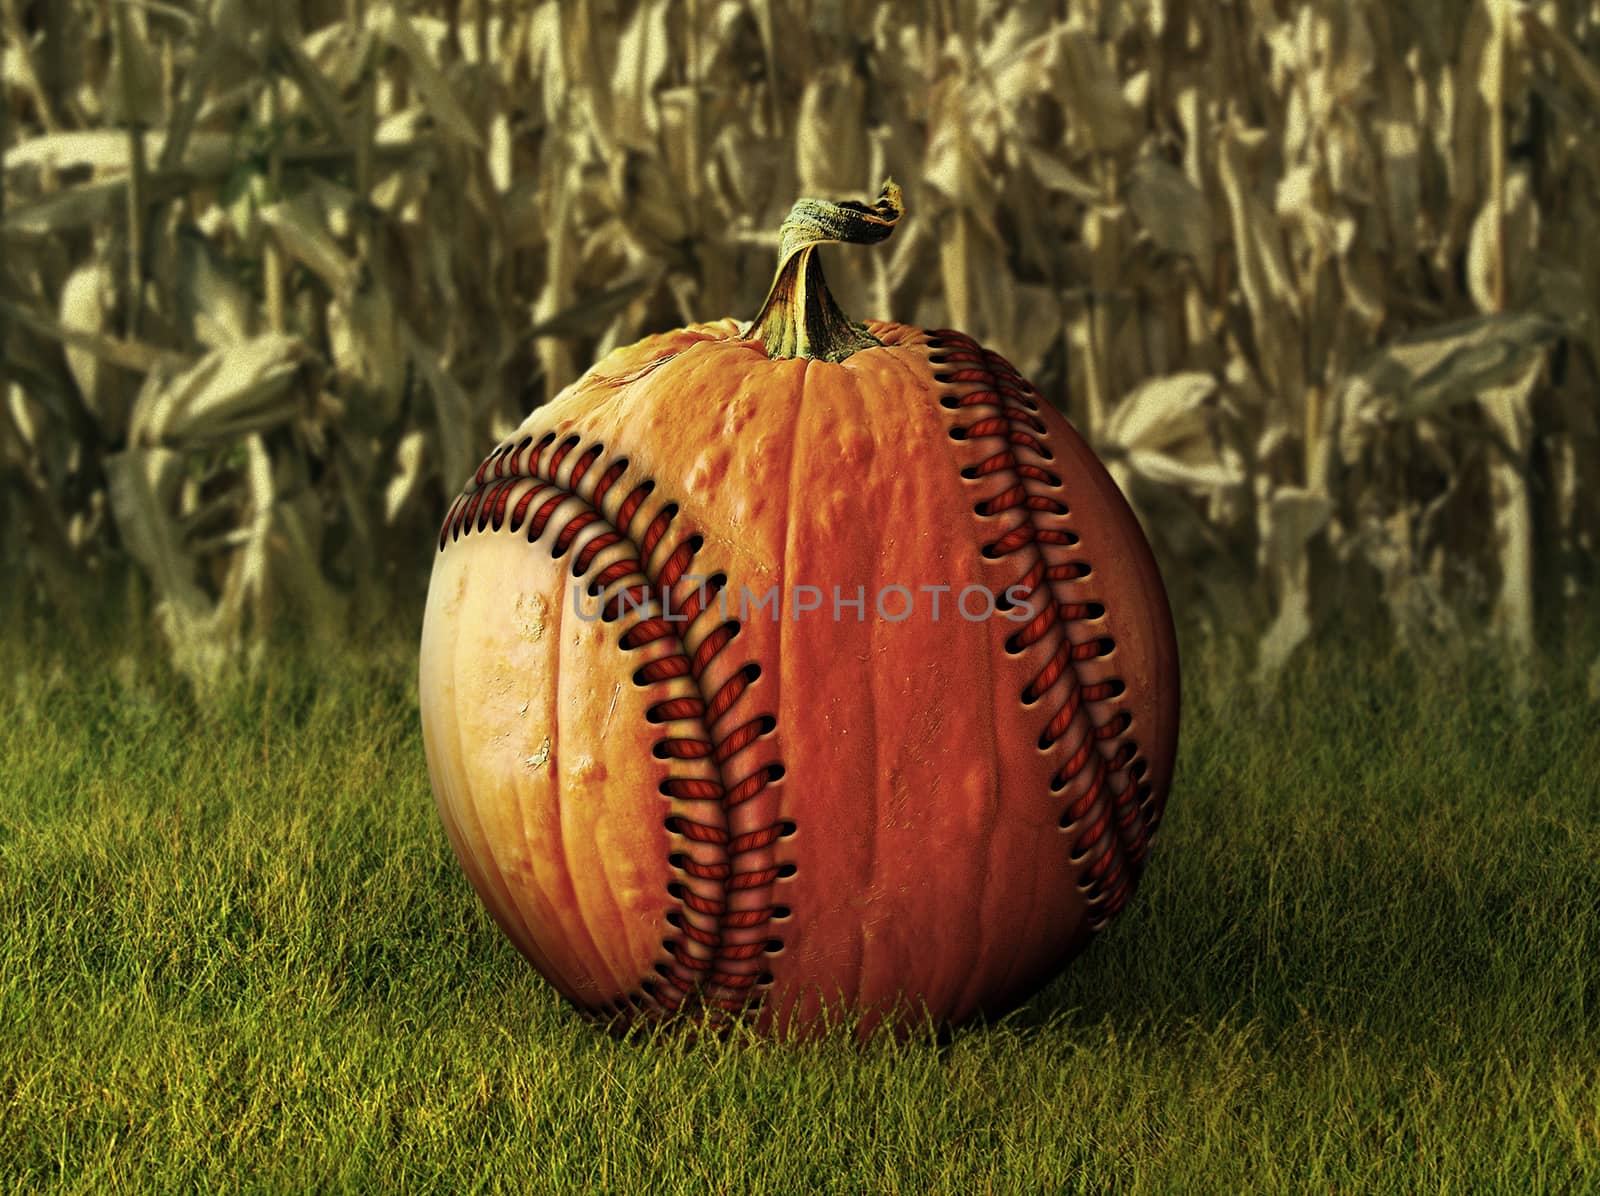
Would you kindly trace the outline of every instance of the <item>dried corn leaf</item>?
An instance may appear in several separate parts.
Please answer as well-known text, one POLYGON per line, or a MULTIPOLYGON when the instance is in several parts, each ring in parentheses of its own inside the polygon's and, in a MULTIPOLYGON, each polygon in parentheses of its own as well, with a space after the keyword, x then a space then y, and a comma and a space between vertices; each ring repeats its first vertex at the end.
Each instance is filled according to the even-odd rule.
POLYGON ((38 334, 93 355, 99 359, 136 373, 144 373, 159 364, 171 365, 183 361, 179 355, 142 341, 118 338, 104 333, 91 333, 67 327, 57 320, 34 309, 0 299, 0 315, 38 334))
POLYGON ((1551 25, 1539 8, 1528 4, 1518 12, 1523 32, 1534 44, 1552 53, 1558 66, 1577 86, 1586 98, 1590 108, 1600 108, 1600 68, 1592 59, 1591 55, 1578 47, 1564 31, 1551 25))
POLYGON ((1162 250, 1191 258, 1202 269, 1209 270, 1213 256, 1214 231, 1209 203, 1205 195, 1178 169, 1159 157, 1149 156, 1139 161, 1129 182, 1128 202, 1136 218, 1162 250))
POLYGON ((515 159, 510 120, 506 112, 498 112, 491 118, 487 162, 491 180, 497 192, 503 195, 510 192, 515 183, 515 159))
POLYGON ((946 87, 946 97, 942 102, 948 113, 935 123, 922 167, 922 177, 929 185, 945 195, 955 206, 967 211, 987 210, 987 172, 978 149, 973 142, 959 104, 948 97, 955 90, 953 82, 946 87))
POLYGON ((1257 646, 1257 677, 1264 683, 1269 684, 1280 675, 1295 651, 1311 635, 1312 627, 1308 596, 1302 590, 1290 594, 1282 601, 1272 622, 1262 634, 1257 646))
POLYGON ((226 589, 232 601, 239 604, 246 594, 258 599, 268 588, 270 563, 269 557, 270 541, 279 491, 271 456, 260 432, 252 432, 243 437, 246 453, 245 487, 248 497, 246 516, 239 530, 244 534, 241 551, 234 555, 226 589))
POLYGON ((1507 177, 1503 208, 1491 197, 1486 200, 1473 224, 1468 243, 1467 271, 1469 290, 1479 310, 1485 312, 1499 311, 1504 305, 1521 306, 1532 280, 1540 228, 1539 213, 1531 195, 1531 182, 1526 169, 1518 169, 1507 177), (1505 279, 1505 303, 1496 292, 1496 279, 1502 256, 1505 279))
MULTIPOLYGON (((130 167, 132 138, 128 131, 104 129, 53 133, 21 141, 5 151, 3 164, 8 172, 41 169, 59 172, 85 168, 111 173, 125 173, 130 167)), ((226 168, 235 153, 235 139, 228 134, 208 132, 193 135, 187 140, 181 169, 207 175, 226 168)), ((141 135, 147 160, 154 161, 165 153, 169 138, 166 131, 159 128, 145 131, 141 135)))
POLYGON ((121 125, 146 125, 160 123, 164 93, 159 62, 149 43, 144 14, 121 5, 113 24, 116 31, 113 56, 109 70, 109 85, 102 94, 104 118, 111 123, 121 125))
POLYGON ((1184 438, 1205 427, 1204 406, 1217 394, 1217 381, 1211 374, 1190 372, 1149 380, 1122 398, 1106 429, 1107 439, 1125 449, 1160 446, 1176 438, 1184 438))
POLYGON ((1061 99, 1074 134, 1084 136, 1091 151, 1114 154, 1133 144, 1141 132, 1141 116, 1125 97, 1121 82, 1109 61, 1106 48, 1087 27, 1072 23, 1055 34, 1054 91, 1061 99))
POLYGON ((375 431, 387 427, 397 414, 405 385, 407 352, 398 331, 398 314, 389 290, 371 282, 357 290, 347 302, 333 301, 327 305, 327 325, 332 362, 338 378, 344 382, 357 400, 352 420, 375 431))
POLYGON ((1102 449, 1124 476, 1132 474, 1159 485, 1204 492, 1237 485, 1245 480, 1242 457, 1221 441, 1216 424, 1217 381, 1210 373, 1188 372, 1145 381, 1118 402, 1099 438, 1102 449))
POLYGON ((1367 365, 1352 376, 1351 382, 1395 399, 1397 418, 1412 419, 1434 414, 1455 403, 1474 398, 1485 389, 1513 381, 1556 340, 1562 329, 1544 316, 1531 313, 1506 313, 1475 317, 1401 339, 1379 352, 1367 365))
POLYGON ((1426 232, 1422 218, 1422 184, 1420 154, 1420 138, 1415 124, 1409 120, 1392 119, 1377 121, 1376 126, 1388 208, 1388 226, 1393 238, 1396 257, 1406 259, 1415 254, 1417 245, 1426 232))
POLYGON ((868 160, 868 133, 858 115, 865 104, 865 86, 859 74, 844 64, 818 72, 807 82, 800 106, 796 131, 797 168, 802 192, 807 195, 847 195, 866 184, 868 160))
POLYGON ((349 600, 331 585, 321 568, 322 519, 317 495, 304 489, 292 498, 281 498, 268 509, 268 530, 261 543, 266 551, 255 589, 264 597, 269 591, 291 599, 299 605, 297 621, 314 640, 331 647, 345 624, 349 600))
POLYGON ((279 39, 273 47, 275 55, 306 105, 336 145, 347 146, 354 143, 354 133, 345 119, 336 85, 304 50, 291 39, 279 39))
POLYGON ((383 518, 386 525, 393 526, 411 506, 419 493, 424 479, 427 456, 427 437, 420 429, 406 435, 396 447, 394 467, 389 471, 389 480, 384 490, 383 518))
POLYGON ((1305 544, 1327 526, 1334 513, 1334 505, 1328 496, 1302 487, 1287 485, 1275 489, 1261 511, 1261 563, 1272 577, 1289 577, 1305 563, 1305 544))
MULTIPOLYGON (((5 230, 38 235, 62 233, 99 225, 110 225, 121 217, 126 205, 127 176, 69 185, 39 198, 6 208, 4 223, 5 230)), ((190 180, 178 173, 151 172, 147 194, 150 204, 161 204, 181 193, 188 187, 190 180)))
POLYGON ((1272 210, 1256 192, 1248 159, 1251 144, 1258 139, 1256 133, 1234 125, 1227 132, 1218 160, 1219 176, 1229 203, 1234 245, 1238 257, 1240 281, 1253 317, 1260 326, 1271 328, 1278 315, 1298 312, 1298 298, 1284 248, 1283 228, 1272 210))
POLYGON ((434 422, 438 437, 440 469, 445 488, 454 489, 466 481, 479 454, 474 432, 472 403, 432 348, 420 340, 408 326, 401 322, 400 335, 410 358, 433 394, 434 422))
POLYGON ((39 434, 39 409, 41 405, 33 395, 18 382, 12 381, 7 387, 5 392, 6 412, 15 436, 22 449, 30 450, 38 448, 39 434))
POLYGON ((311 355, 302 341, 287 335, 270 333, 211 351, 192 366, 180 371, 157 367, 150 372, 136 400, 130 426, 130 440, 145 445, 219 443, 290 421, 300 408, 300 396, 294 382, 311 355))
POLYGON ((105 458, 109 503, 124 548, 140 563, 162 601, 173 605, 194 618, 209 612, 212 603, 198 584, 196 564, 186 550, 180 526, 172 515, 184 474, 183 456, 174 450, 159 448, 132 448, 105 458))
POLYGON ((646 0, 636 8, 617 43, 615 64, 610 87, 611 119, 605 133, 609 142, 621 149, 645 149, 649 147, 659 126, 659 109, 655 94, 669 64, 668 0, 646 0))
POLYGON ((1275 490, 1260 512, 1261 564, 1277 593, 1277 612, 1258 644, 1257 669, 1262 678, 1271 679, 1279 674, 1297 647, 1309 636, 1313 628, 1306 544, 1328 524, 1334 508, 1328 496, 1293 486, 1282 486, 1275 490))
POLYGON ((1489 465, 1491 491, 1494 497, 1494 543, 1500 570, 1500 583, 1495 604, 1495 619, 1506 641, 1518 650, 1513 657, 1522 664, 1512 673, 1520 684, 1530 680, 1525 667, 1535 648, 1534 617, 1535 541, 1533 500, 1524 472, 1532 437, 1531 397, 1543 369, 1542 356, 1534 356, 1523 368, 1521 375, 1506 384, 1486 388, 1478 398, 1491 424, 1510 449, 1510 454, 1496 457, 1489 465))
POLYGON ((308 199, 299 198, 271 204, 258 210, 258 217, 274 234, 279 243, 288 254, 318 275, 335 294, 345 296, 351 292, 358 277, 358 267, 340 247, 308 199))
MULTIPOLYGON (((60 326, 87 338, 98 338, 106 331, 115 302, 115 289, 110 266, 93 258, 73 272, 62 285, 59 306, 60 326)), ((125 412, 119 408, 123 398, 116 383, 121 381, 110 376, 102 357, 86 348, 81 341, 63 345, 66 362, 85 404, 105 429, 120 432, 125 412)))
POLYGON ((1258 341, 1260 367, 1269 385, 1289 404, 1299 406, 1306 380, 1300 323, 1301 305, 1286 253, 1283 228, 1277 216, 1257 192, 1249 160, 1259 134, 1230 123, 1223 139, 1218 158, 1219 178, 1228 201, 1239 280, 1250 313, 1252 329, 1258 341))
POLYGON ((440 128, 472 148, 482 150, 483 144, 479 132, 455 95, 451 84, 437 64, 433 55, 414 22, 398 3, 389 3, 381 13, 377 27, 382 38, 404 56, 410 70, 410 76, 429 114, 440 128))
MULTIPOLYGON (((77 404, 70 393, 71 381, 62 377, 56 368, 53 352, 46 361, 25 343, 10 350, 5 364, 8 384, 6 389, 4 409, 13 423, 13 430, 22 443, 12 447, 27 450, 34 455, 24 463, 27 454, 19 452, 14 463, 18 477, 25 471, 43 472, 60 468, 59 454, 53 462, 44 454, 54 446, 41 443, 33 412, 43 409, 63 428, 73 428, 77 404)), ((8 429, 7 421, 0 419, 0 432, 8 429)))
POLYGON ((1017 153, 1036 179, 1047 189, 1062 193, 1083 204, 1099 203, 1102 192, 1083 176, 1069 168, 1050 147, 1022 144, 1017 147, 1017 153))
POLYGON ((185 227, 178 234, 178 280, 180 310, 185 313, 197 340, 213 348, 221 348, 250 339, 256 323, 256 306, 253 298, 240 283, 229 264, 222 260, 211 241, 192 227, 185 227))
POLYGON ((553 315, 535 320, 527 330, 527 335, 537 337, 565 337, 597 334, 619 312, 634 300, 659 284, 662 275, 653 272, 648 277, 626 280, 588 295, 553 315))
POLYGON ((549 0, 535 6, 524 22, 527 54, 527 72, 538 88, 541 101, 540 109, 546 120, 554 120, 567 102, 571 82, 567 73, 563 49, 563 14, 561 6, 556 0, 549 0))
POLYGON ((1003 127, 1015 125, 1018 113, 1032 96, 1050 92, 1053 70, 1063 53, 1062 43, 1074 34, 1052 24, 1049 14, 1038 7, 1008 6, 978 50, 975 74, 986 84, 973 90, 992 104, 995 119, 1003 127))

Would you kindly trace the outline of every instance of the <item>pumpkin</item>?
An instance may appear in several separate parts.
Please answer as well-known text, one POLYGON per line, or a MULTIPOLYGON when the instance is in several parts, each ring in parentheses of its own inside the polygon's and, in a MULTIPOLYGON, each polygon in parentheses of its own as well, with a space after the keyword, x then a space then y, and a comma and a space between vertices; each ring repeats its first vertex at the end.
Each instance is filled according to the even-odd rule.
POLYGON ((469 479, 441 527, 421 636, 420 697, 428 769, 445 831, 471 882, 514 945, 572 1003, 614 1028, 663 1016, 805 1036, 850 1013, 860 1034, 1003 1013, 1033 994, 1129 901, 1171 784, 1177 727, 1178 664, 1169 606, 1148 543, 1117 487, 1082 439, 1003 358, 957 332, 845 318, 827 291, 815 249, 827 241, 881 241, 901 216, 901 194, 891 181, 874 205, 801 200, 784 223, 778 275, 755 321, 722 320, 655 335, 611 353, 503 440, 469 479))

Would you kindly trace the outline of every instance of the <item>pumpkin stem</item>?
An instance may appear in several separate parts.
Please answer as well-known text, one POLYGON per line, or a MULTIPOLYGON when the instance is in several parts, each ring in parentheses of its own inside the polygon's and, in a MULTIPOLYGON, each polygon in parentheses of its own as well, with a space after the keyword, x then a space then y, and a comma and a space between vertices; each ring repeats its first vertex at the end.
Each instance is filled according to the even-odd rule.
POLYGON ((781 227, 779 264, 772 285, 756 318, 741 332, 745 337, 762 341, 771 359, 796 357, 838 362, 860 350, 882 345, 863 325, 851 322, 834 302, 826 286, 819 261, 814 252, 819 245, 836 242, 859 244, 877 243, 889 237, 903 212, 902 189, 891 179, 886 181, 876 202, 870 206, 852 201, 797 200, 781 227))

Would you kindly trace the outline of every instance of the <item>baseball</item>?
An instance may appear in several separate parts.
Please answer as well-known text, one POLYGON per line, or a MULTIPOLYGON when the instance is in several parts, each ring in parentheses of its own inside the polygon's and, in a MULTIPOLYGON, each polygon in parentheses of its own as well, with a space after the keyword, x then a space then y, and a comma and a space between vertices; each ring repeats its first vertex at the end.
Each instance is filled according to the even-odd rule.
POLYGON ((574 1005, 613 1026, 669 1015, 747 1020, 763 1034, 809 1034, 837 1013, 859 1014, 862 1033, 1004 1013, 1034 993, 1130 900, 1167 798, 1177 738, 1177 657, 1170 611, 1148 543, 1117 486, 1078 434, 1005 360, 958 332, 844 318, 825 289, 815 246, 886 238, 901 212, 892 183, 874 205, 801 201, 785 225, 778 277, 755 321, 696 324, 613 351, 493 449, 466 484, 442 525, 424 618, 419 682, 427 764, 443 825, 470 881, 516 948, 574 1005))

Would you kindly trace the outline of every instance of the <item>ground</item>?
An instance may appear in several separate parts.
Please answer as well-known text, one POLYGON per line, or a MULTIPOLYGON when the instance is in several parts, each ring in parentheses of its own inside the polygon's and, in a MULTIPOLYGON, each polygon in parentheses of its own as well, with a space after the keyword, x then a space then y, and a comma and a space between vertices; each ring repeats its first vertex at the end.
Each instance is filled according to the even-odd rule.
POLYGON ((1326 643, 1309 651, 1272 695, 1251 690, 1228 649, 1188 640, 1179 777, 1148 873, 1128 911, 1041 997, 1003 1024, 965 1027, 946 1042, 798 1047, 615 1041, 579 1022, 491 925, 450 854, 430 801, 415 704, 415 639, 402 635, 314 665, 286 651, 262 677, 196 701, 142 636, 87 648, 22 617, 0 643, 0 1186, 7 1191, 681 1191, 770 1192, 1583 1191, 1600 1189, 1600 742, 1580 665, 1548 660, 1521 697, 1482 653, 1440 662, 1326 643))

